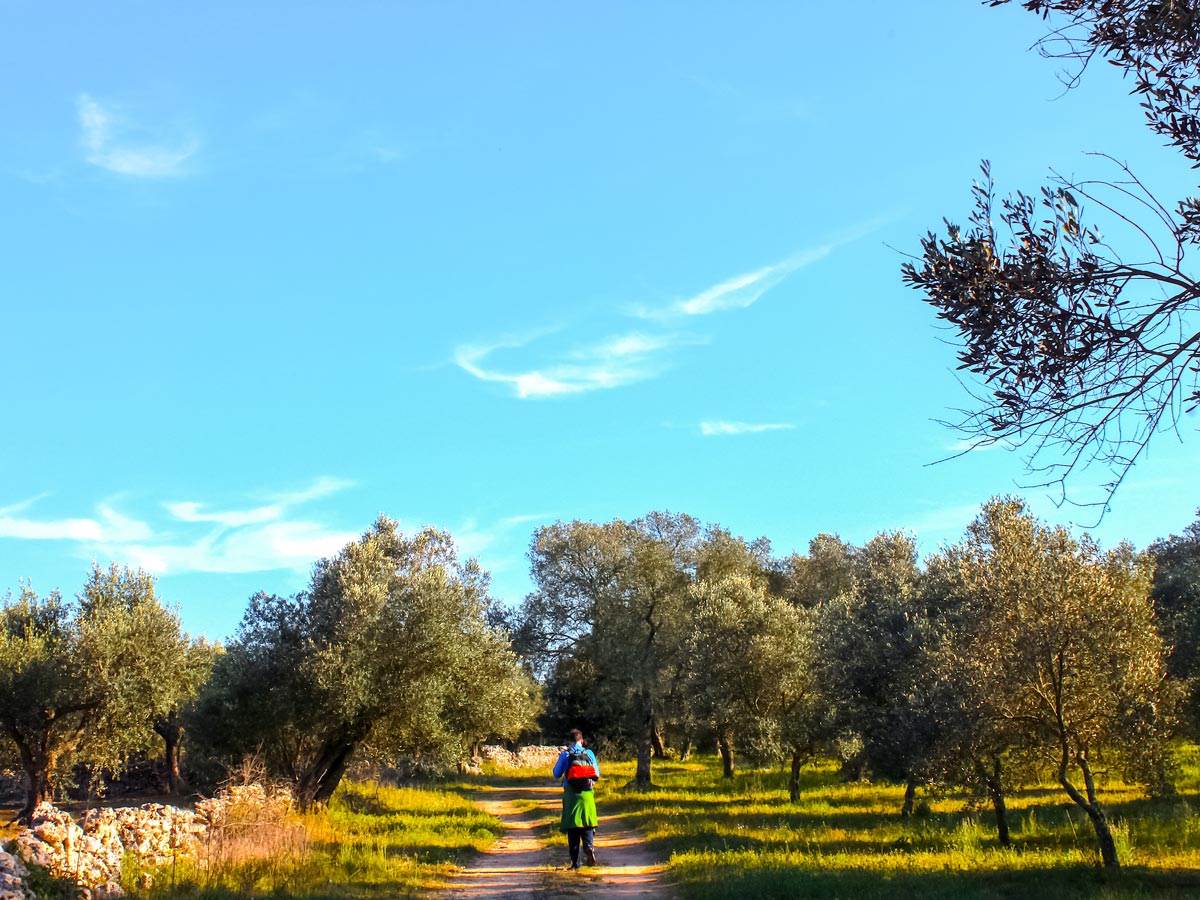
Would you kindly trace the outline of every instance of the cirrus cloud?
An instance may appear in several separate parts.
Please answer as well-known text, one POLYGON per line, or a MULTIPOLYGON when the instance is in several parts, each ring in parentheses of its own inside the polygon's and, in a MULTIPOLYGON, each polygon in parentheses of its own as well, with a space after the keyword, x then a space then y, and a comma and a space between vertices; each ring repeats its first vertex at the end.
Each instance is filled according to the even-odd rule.
POLYGON ((178 135, 166 141, 150 135, 120 114, 116 107, 105 104, 85 93, 80 95, 77 101, 80 140, 88 163, 108 171, 127 176, 150 179, 174 178, 186 174, 185 163, 195 154, 199 145, 197 139, 190 135, 178 135))

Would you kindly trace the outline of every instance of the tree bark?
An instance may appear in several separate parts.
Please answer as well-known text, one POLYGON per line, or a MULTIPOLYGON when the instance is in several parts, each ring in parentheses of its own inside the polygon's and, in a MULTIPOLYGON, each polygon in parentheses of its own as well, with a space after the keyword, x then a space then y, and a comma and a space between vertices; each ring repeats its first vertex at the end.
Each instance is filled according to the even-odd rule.
POLYGON ((680 761, 685 761, 690 757, 691 749, 691 737, 685 736, 682 741, 680 752, 680 761))
POLYGON ((1068 750, 1064 744, 1059 770, 1059 782, 1073 802, 1086 813, 1096 834, 1097 844, 1103 865, 1107 868, 1119 868, 1120 865, 1113 836, 1105 812, 1097 799, 1093 774, 1090 768, 1086 751, 1081 751, 1075 755, 1075 762, 1084 777, 1086 797, 1071 783, 1067 776, 1069 761, 1068 750))
POLYGON ((308 810, 312 805, 327 803, 339 784, 354 751, 366 734, 359 736, 359 732, 347 730, 325 740, 310 762, 300 773, 295 786, 297 802, 302 810, 308 810))
POLYGON ((662 734, 659 724, 656 719, 652 731, 652 756, 656 759, 666 759, 666 754, 662 734))
POLYGON ((153 727, 156 732, 164 741, 164 779, 166 787, 168 793, 174 793, 182 781, 179 760, 179 751, 183 730, 179 724, 176 716, 172 716, 155 722, 153 727))
POLYGON ((1011 846, 1010 834, 1007 819, 1007 811, 1001 776, 1001 762, 999 758, 993 758, 993 764, 990 774, 981 762, 980 766, 992 801, 996 817, 997 830, 999 843, 1006 848, 1011 846))
POLYGON ((791 765, 789 781, 789 798, 791 802, 798 802, 800 797, 800 774, 803 763, 803 756, 797 751, 793 751, 791 758, 791 765))
POLYGON ((914 806, 916 786, 916 780, 910 777, 906 783, 904 797, 901 812, 901 820, 906 823, 910 820, 914 806))
POLYGON ((46 739, 40 746, 14 734, 14 741, 17 745, 19 755, 26 782, 25 802, 17 817, 21 823, 28 824, 38 804, 51 799, 52 791, 52 777, 56 754, 46 746, 46 739))
POLYGON ((637 742, 637 758, 634 782, 634 788, 641 791, 652 789, 651 770, 652 747, 654 728, 654 715, 650 712, 648 695, 644 691, 640 698, 642 709, 641 724, 637 742))
POLYGON ((314 802, 320 804, 327 804, 332 797, 344 774, 356 747, 355 743, 347 743, 342 746, 331 764, 319 782, 313 798, 314 802))
POLYGON ((734 775, 734 750, 731 736, 725 731, 718 739, 718 747, 722 761, 722 776, 727 779, 732 779, 734 775))

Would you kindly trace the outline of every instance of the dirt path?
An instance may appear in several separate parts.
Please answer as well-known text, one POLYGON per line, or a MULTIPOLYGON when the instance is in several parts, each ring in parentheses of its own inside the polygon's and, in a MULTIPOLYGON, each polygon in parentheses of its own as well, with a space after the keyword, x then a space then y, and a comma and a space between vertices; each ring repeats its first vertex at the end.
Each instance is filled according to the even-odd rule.
POLYGON ((480 807, 501 820, 506 830, 496 843, 473 861, 469 867, 453 872, 435 896, 441 900, 474 900, 485 897, 506 900, 526 900, 533 897, 560 900, 579 897, 650 898, 676 900, 676 894, 665 876, 666 866, 651 856, 640 836, 617 816, 601 816, 596 838, 597 867, 571 871, 564 868, 568 861, 566 846, 545 847, 545 839, 557 831, 562 791, 556 787, 528 787, 524 788, 484 788, 474 797, 480 807))

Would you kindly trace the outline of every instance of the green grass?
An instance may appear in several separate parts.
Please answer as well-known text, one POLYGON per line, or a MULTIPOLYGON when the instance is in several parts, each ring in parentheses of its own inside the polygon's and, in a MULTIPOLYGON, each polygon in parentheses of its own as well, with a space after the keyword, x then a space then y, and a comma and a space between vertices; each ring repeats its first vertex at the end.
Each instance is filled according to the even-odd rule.
POLYGON ((623 811, 647 836, 654 850, 668 858, 688 898, 886 898, 911 893, 921 899, 1038 897, 1123 898, 1192 897, 1200 893, 1200 806, 1196 749, 1191 747, 1182 755, 1182 796, 1169 800, 1147 800, 1138 788, 1112 781, 1102 785, 1102 796, 1112 820, 1124 866, 1118 873, 1098 869, 1092 827, 1055 785, 1016 791, 1009 800, 1013 848, 998 845, 991 811, 969 810, 962 796, 920 798, 917 814, 907 827, 898 818, 903 789, 898 786, 842 783, 832 763, 805 769, 799 802, 787 801, 785 774, 771 771, 742 772, 730 781, 721 778, 717 759, 655 763, 655 790, 641 794, 623 786, 632 776, 632 763, 605 763, 606 791, 597 798, 602 814, 623 811))
POLYGON ((131 894, 150 900, 221 900, 225 898, 263 896, 310 898, 412 898, 466 857, 491 845, 502 828, 496 819, 478 810, 468 799, 448 791, 383 787, 371 784, 343 784, 326 810, 297 818, 284 826, 254 827, 228 851, 204 865, 183 864, 157 873, 153 888, 140 889, 135 872, 125 878, 131 894))

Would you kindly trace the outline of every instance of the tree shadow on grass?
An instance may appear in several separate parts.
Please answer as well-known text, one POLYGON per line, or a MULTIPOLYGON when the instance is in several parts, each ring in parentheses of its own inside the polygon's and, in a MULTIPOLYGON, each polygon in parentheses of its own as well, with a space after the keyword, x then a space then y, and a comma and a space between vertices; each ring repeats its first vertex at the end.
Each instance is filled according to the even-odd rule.
POLYGON ((1085 865, 1056 868, 994 872, 882 873, 859 870, 838 870, 769 868, 748 870, 734 867, 700 868, 682 873, 689 896, 700 900, 716 900, 736 895, 741 900, 828 900, 832 898, 853 898, 857 900, 882 900, 909 896, 929 900, 1025 900, 1029 898, 1103 898, 1107 900, 1147 900, 1151 898, 1194 898, 1200 890, 1200 872, 1193 870, 1151 870, 1131 867, 1113 873, 1085 865))

